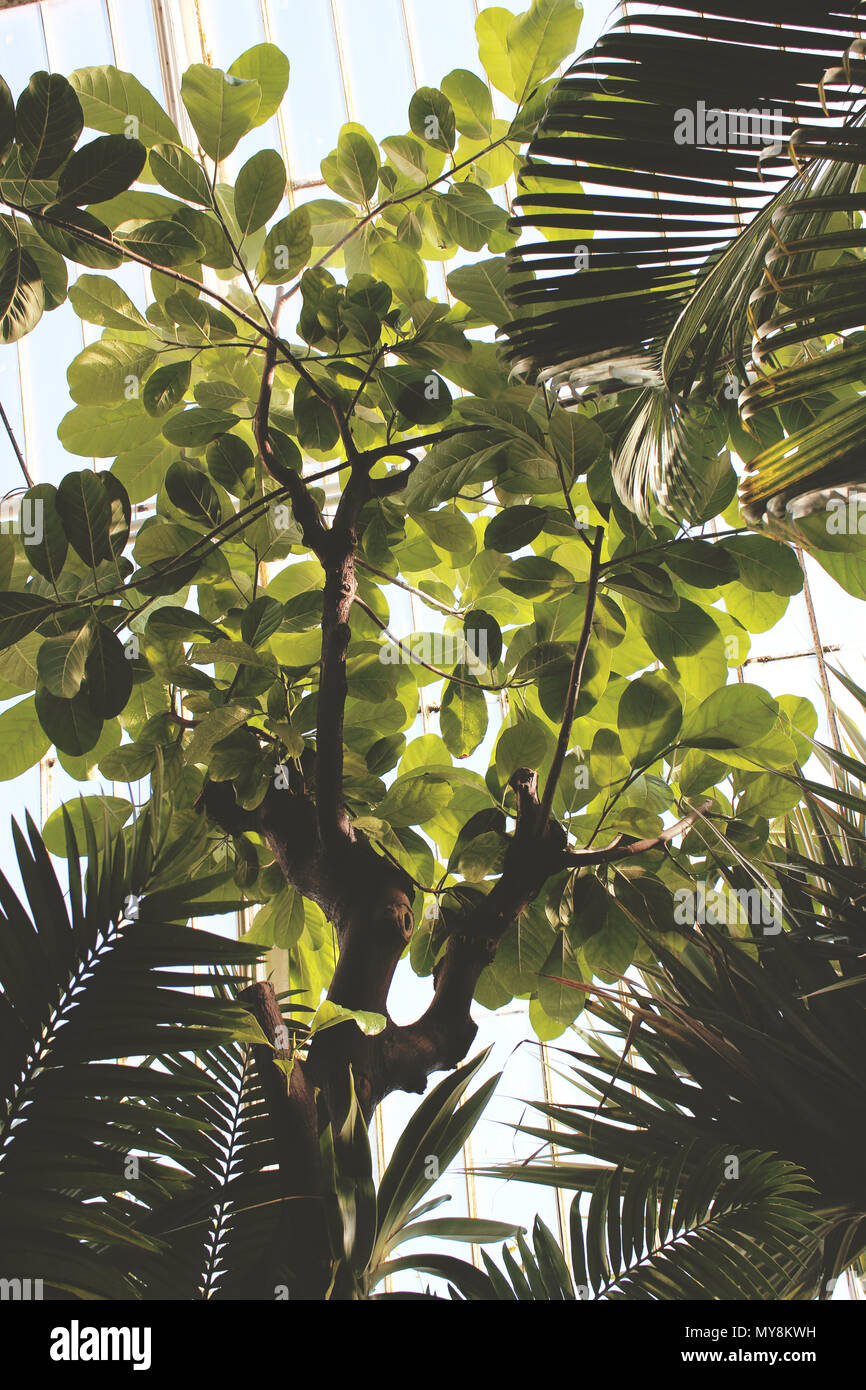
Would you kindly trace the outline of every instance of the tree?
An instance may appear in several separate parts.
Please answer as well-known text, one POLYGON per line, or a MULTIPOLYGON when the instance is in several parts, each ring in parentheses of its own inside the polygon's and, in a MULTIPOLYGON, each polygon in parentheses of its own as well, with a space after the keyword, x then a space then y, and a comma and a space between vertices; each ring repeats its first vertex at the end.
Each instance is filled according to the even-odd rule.
MULTIPOLYGON (((643 895, 673 919, 675 892, 716 871, 714 817, 740 853, 766 844, 770 820, 799 799, 786 776, 817 726, 809 701, 726 680, 748 660, 749 632, 772 626, 803 579, 790 546, 744 532, 725 432, 705 434, 687 528, 653 513, 639 520, 614 494, 607 452, 631 400, 563 407, 555 392, 509 376, 488 333, 514 318, 507 258, 518 235, 489 191, 509 179, 554 87, 550 74, 575 45, 579 14, 568 0, 537 0, 523 16, 488 10, 479 19, 480 52, 491 81, 518 106, 512 122, 494 120, 488 86, 460 70, 412 97, 408 132, 379 141, 351 124, 321 166, 333 198, 284 210, 286 173, 275 150, 253 153, 229 186, 220 165, 280 104, 289 62, 269 44, 245 52, 226 74, 198 64, 185 73, 181 92, 200 145, 190 152, 166 114, 133 75, 106 68, 34 77, 16 101, 2 88, 2 335, 13 342, 67 295, 67 260, 82 267, 67 296, 80 317, 104 330, 68 367, 74 406, 59 428, 67 452, 114 462, 25 489, 18 534, 1 537, 0 678, 20 700, 0 716, 12 777, 54 747, 72 775, 146 784, 172 805, 172 875, 204 882, 209 903, 261 905, 243 944, 285 950, 301 1003, 259 983, 244 998, 263 1032, 255 1050, 278 1164, 292 1292, 322 1297, 333 1273, 321 1211, 321 1136, 355 1125, 349 1068, 363 1122, 391 1090, 423 1091, 431 1074, 457 1066, 472 1045, 472 999, 493 1008, 523 996, 539 1037, 557 1036, 582 1010, 574 981, 608 980, 654 957, 634 925, 643 895), (388 1018, 388 989, 406 948, 416 972, 434 977, 431 1005, 411 1026, 388 1018), (427 265, 458 251, 491 254, 448 275, 451 307, 427 294, 427 265), (391 610, 404 594, 430 612, 431 632, 399 637, 391 610), (111 272, 131 262, 148 270, 151 299, 142 313, 111 272), (507 710, 484 776, 463 763, 485 743, 491 707, 507 710), (281 331, 288 303, 300 299, 296 336, 281 331), (79 147, 83 125, 105 132, 79 147), (132 506, 156 502, 140 525, 132 506)), ((133 793, 60 809, 43 829, 51 853, 71 853, 67 824, 100 857, 89 806, 113 845, 136 844, 133 793)))

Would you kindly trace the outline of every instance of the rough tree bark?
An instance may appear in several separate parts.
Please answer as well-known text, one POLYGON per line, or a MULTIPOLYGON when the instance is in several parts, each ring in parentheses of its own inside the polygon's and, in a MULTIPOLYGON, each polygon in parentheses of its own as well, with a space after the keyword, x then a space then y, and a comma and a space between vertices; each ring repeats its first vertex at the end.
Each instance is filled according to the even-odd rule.
MULTIPOLYGON (((453 1068, 467 1055, 476 1031, 470 1010, 479 975, 493 960, 506 931, 537 896, 549 878, 567 866, 609 862, 666 842, 692 821, 690 816, 654 840, 637 843, 621 838, 603 849, 568 851, 566 832, 551 816, 552 801, 568 745, 593 618, 603 535, 599 527, 594 543, 583 628, 574 659, 559 738, 547 782, 539 801, 536 773, 520 768, 511 779, 517 814, 500 877, 482 903, 451 923, 446 947, 433 972, 433 998, 426 1012, 410 1026, 396 1026, 388 1016, 388 996, 396 966, 414 932, 413 883, 407 874, 376 851, 347 815, 343 795, 343 726, 351 610, 355 597, 356 523, 366 500, 399 492, 416 464, 412 449, 432 442, 427 438, 358 454, 346 419, 330 399, 351 473, 330 526, 326 525, 301 476, 280 466, 269 443, 268 417, 277 345, 269 345, 255 424, 258 447, 265 468, 289 492, 303 538, 323 566, 324 582, 316 754, 290 769, 288 789, 271 788, 256 811, 239 809, 230 783, 207 782, 199 807, 228 833, 256 830, 269 845, 289 885, 319 905, 336 930, 339 952, 328 998, 348 1008, 383 1013, 388 1020, 383 1033, 368 1037, 351 1021, 316 1034, 304 1059, 295 1061, 288 1084, 269 1047, 256 1048, 256 1058, 278 1148, 283 1194, 288 1197, 286 1230, 297 1273, 293 1297, 321 1298, 327 1287, 329 1257, 319 1198, 318 1127, 322 1119, 343 1120, 349 1066, 365 1120, 391 1091, 423 1092, 432 1073, 453 1068), (370 470, 385 457, 400 455, 408 465, 374 480, 370 470)), ((256 984, 243 997, 277 1051, 281 1018, 271 985, 256 984)), ((315 390, 315 381, 295 362, 315 390)))

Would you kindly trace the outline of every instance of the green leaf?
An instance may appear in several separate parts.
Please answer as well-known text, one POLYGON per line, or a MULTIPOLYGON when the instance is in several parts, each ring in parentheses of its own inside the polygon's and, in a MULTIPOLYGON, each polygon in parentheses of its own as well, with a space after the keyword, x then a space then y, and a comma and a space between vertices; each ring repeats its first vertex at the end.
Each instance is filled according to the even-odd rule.
POLYGON ((68 542, 56 505, 56 488, 50 483, 41 483, 27 490, 22 497, 22 506, 28 505, 39 510, 33 513, 41 518, 41 535, 39 539, 29 540, 27 546, 27 556, 33 568, 50 582, 55 583, 59 577, 67 554, 68 542))
POLYGON ((251 930, 242 937, 245 942, 289 951, 295 947, 303 934, 305 922, 304 900, 292 887, 287 885, 257 911, 251 930))
POLYGON ((94 473, 88 469, 65 475, 57 490, 56 506, 69 542, 78 555, 90 568, 94 568, 103 560, 112 558, 109 540, 111 510, 106 489, 94 473))
POLYGON ((265 224, 277 209, 284 195, 286 186, 286 171, 280 156, 275 150, 263 150, 254 155, 241 169, 235 185, 235 212, 242 239, 265 224))
POLYGON ((37 669, 39 680, 49 692, 65 699, 71 699, 80 689, 85 674, 85 664, 91 641, 92 634, 89 624, 84 624, 81 628, 57 637, 45 638, 37 653, 37 669))
POLYGON ((197 237, 178 221, 155 220, 136 227, 122 238, 122 244, 137 255, 143 256, 157 265, 172 268, 187 266, 202 259, 206 250, 197 237))
POLYGON ((434 214, 448 236, 469 251, 478 251, 498 233, 504 232, 508 216, 486 191, 476 184, 465 182, 451 185, 446 194, 438 198, 434 204, 434 214))
POLYGON ((41 728, 36 713, 34 697, 30 696, 0 714, 0 745, 3 749, 3 756, 0 760, 0 781, 7 781, 16 778, 40 761, 50 746, 50 740, 41 728))
POLYGON ((129 819, 133 809, 128 799, 106 795, 93 795, 68 802, 56 808, 47 819, 42 829, 42 838, 49 853, 65 858, 68 854, 64 819, 69 819, 78 844, 86 843, 86 818, 100 830, 105 814, 109 823, 109 834, 116 835, 129 819))
POLYGON ((251 47, 232 63, 228 71, 230 76, 258 82, 261 93, 261 99, 252 124, 253 128, 260 126, 277 112, 288 85, 290 68, 288 58, 275 44, 263 43, 251 47))
POLYGON ((222 508, 218 494, 204 471, 185 459, 180 459, 171 464, 165 476, 165 488, 171 502, 183 513, 210 530, 220 523, 222 516, 222 508))
POLYGON ((462 562, 474 553, 476 545, 474 532, 470 523, 464 514, 454 507, 446 507, 436 511, 419 515, 416 519, 418 524, 437 547, 453 555, 461 557, 462 562))
POLYGON ((0 337, 4 343, 12 343, 29 333, 40 320, 45 306, 45 295, 43 281, 38 267, 33 257, 20 246, 14 246, 7 254, 0 270, 0 337))
POLYGON ((46 217, 33 223, 33 230, 58 254, 85 266, 96 269, 115 269, 121 265, 123 258, 120 250, 110 246, 101 246, 93 242, 85 235, 78 235, 76 230, 110 240, 111 232, 107 225, 81 208, 60 206, 48 210, 46 217), (57 217, 58 224, 48 219, 57 217))
POLYGON ((326 453, 335 446, 339 437, 339 427, 332 411, 319 397, 300 389, 304 384, 299 382, 294 395, 294 412, 298 442, 304 448, 326 453))
POLYGON ((310 229, 314 246, 319 247, 331 247, 351 230, 358 220, 358 211, 349 204, 329 199, 315 199, 302 205, 308 214, 310 221, 310 229))
POLYGON ((50 600, 31 593, 8 591, 0 592, 0 649, 4 649, 17 643, 38 627, 54 609, 54 603, 50 600))
POLYGON ((779 712, 778 706, 766 691, 751 684, 737 683, 715 691, 688 715, 684 723, 680 740, 683 745, 709 750, 746 747, 756 744, 775 727, 779 712))
POLYGON ((613 900, 609 900, 606 921, 602 928, 591 935, 584 943, 582 949, 583 957, 594 974, 600 971, 623 975, 631 964, 638 941, 637 931, 628 917, 613 900))
POLYGON ((20 95, 16 110, 17 141, 21 154, 21 166, 30 178, 40 179, 54 173, 63 163, 77 142, 84 125, 84 118, 78 96, 68 80, 59 74, 41 71, 33 74, 27 87, 20 95))
POLYGON ((115 456, 155 436, 159 431, 160 425, 144 411, 140 402, 133 397, 114 406, 78 406, 64 416, 58 428, 58 436, 66 451, 85 457, 104 457, 115 456))
POLYGON ((440 716, 441 736, 451 754, 459 758, 465 758, 476 749, 486 735, 488 720, 486 698, 476 678, 466 664, 454 668, 454 673, 461 681, 449 681, 444 691, 440 716))
POLYGON ((266 284, 280 284, 296 276, 309 260, 313 247, 313 240, 310 229, 310 215, 306 205, 301 205, 276 223, 269 231, 263 247, 258 266, 258 276, 266 284))
POLYGON ((205 452, 209 471, 215 481, 237 498, 242 498, 251 494, 255 478, 255 459, 251 449, 238 435, 228 433, 222 435, 210 444, 205 452))
POLYGON ((15 134, 15 105, 9 88, 4 79, 0 78, 0 160, 5 159, 13 142, 15 134))
POLYGON ((409 105, 409 121, 412 132, 421 139, 435 148, 447 152, 453 150, 456 137, 455 113, 450 101, 443 92, 435 88, 421 87, 414 92, 409 105))
POLYGON ((464 69, 457 69, 446 75, 441 84, 442 90, 450 102, 453 109, 457 127, 461 133, 472 139, 483 139, 491 137, 493 125, 493 105, 489 88, 475 73, 464 69))
POLYGON ((622 745, 618 736, 612 729, 601 728, 596 731, 590 752, 590 762, 591 782, 594 787, 603 788, 614 787, 625 780, 631 770, 629 762, 623 753, 622 745))
POLYGON ((573 576, 564 567, 545 557, 530 555, 518 559, 500 571, 499 579, 503 587, 523 598, 539 601, 569 593, 574 587, 573 576))
POLYGON ((385 796, 375 809, 375 816, 396 828, 413 826, 431 819, 451 801, 453 792, 445 777, 425 772, 400 775, 387 791, 385 796))
POLYGON ((162 431, 165 438, 174 444, 184 447, 192 448, 204 446, 219 436, 225 434, 239 421, 239 417, 232 413, 211 408, 199 407, 191 407, 167 420, 162 431))
POLYGON ((427 279, 424 263, 415 251, 408 246, 387 242, 375 247, 371 252, 370 259, 373 274, 388 284, 402 302, 410 305, 425 298, 427 279))
POLYGON ((381 369, 376 377, 390 411, 395 411, 404 417, 409 424, 428 425, 442 422, 450 415, 452 403, 451 393, 443 380, 435 373, 414 367, 401 365, 381 369))
POLYGON ((478 16, 475 23, 479 57, 485 72, 493 85, 511 99, 516 100, 517 95, 507 47, 506 37, 514 18, 512 12, 500 7, 485 8, 478 16))
POLYGON ((542 508, 519 504, 503 508, 487 525, 484 537, 484 547, 502 554, 508 554, 530 544, 544 527, 547 517, 546 511, 542 508))
POLYGON ((506 45, 513 82, 512 96, 520 105, 540 81, 550 76, 561 62, 575 52, 583 12, 582 5, 571 0, 532 0, 528 10, 516 16, 507 30, 506 45))
MULTIPOLYGON (((429 176, 427 152, 423 144, 411 136, 392 136, 381 141, 381 146, 396 171, 420 187, 428 181, 429 176)), ((352 220, 357 216, 352 209, 352 220)), ((336 203, 335 207, 342 206, 336 203)))
POLYGON ((659 611, 640 606, 635 612, 642 633, 651 650, 687 689, 703 698, 726 681, 727 670, 724 642, 718 626, 705 610, 688 600, 682 600, 676 611, 659 611))
POLYGON ((159 143, 150 150, 149 165, 151 172, 161 186, 180 199, 192 201, 207 207, 211 206, 211 194, 204 170, 188 151, 179 145, 170 143, 159 143))
POLYGON ((93 637, 85 667, 85 676, 88 696, 93 710, 104 719, 113 718, 124 709, 132 691, 133 677, 131 660, 127 659, 125 648, 116 634, 102 624, 96 623, 93 633, 93 637))
POLYGON ((484 322, 499 327, 515 317, 515 306, 508 296, 508 290, 512 280, 505 257, 482 260, 472 265, 453 270, 447 277, 447 286, 453 296, 469 306, 484 322))
POLYGON ((550 423, 550 439, 562 464, 569 483, 587 473, 606 445, 604 434, 596 423, 576 411, 554 407, 550 423))
POLYGON ((745 587, 759 592, 766 591, 788 596, 799 593, 803 586, 803 574, 795 552, 791 547, 758 535, 732 537, 719 544, 722 548, 734 556, 739 569, 739 580, 745 587))
POLYGON ((663 558, 665 565, 677 576, 693 587, 714 588, 736 580, 738 572, 737 563, 723 544, 694 539, 675 543, 665 548, 663 558))
POLYGON ((379 163, 372 141, 357 130, 343 128, 338 139, 337 149, 321 161, 322 175, 328 185, 340 196, 356 203, 367 204, 377 188, 379 163))
POLYGON ((485 480, 495 475, 501 465, 503 447, 500 442, 490 443, 490 435, 468 433, 453 437, 433 446, 421 460, 409 479, 403 495, 407 510, 418 513, 429 511, 443 501, 451 499, 467 485, 485 480))
POLYGON ((184 751, 184 759, 189 764, 198 762, 206 763, 213 746, 228 736, 245 723, 253 711, 249 706, 233 705, 213 710, 204 717, 194 732, 191 741, 184 751))
POLYGON ((111 472, 124 486, 132 503, 141 502, 154 496, 158 491, 170 462, 175 456, 176 450, 160 436, 117 457, 111 467, 111 472))
POLYGON ((484 1219, 455 1217, 451 1218, 440 1218, 424 1221, 410 1221, 389 1241, 389 1249, 406 1241, 428 1236, 443 1240, 451 1240, 474 1244, 481 1244, 511 1239, 525 1229, 504 1222, 484 1219))
POLYGON ((93 708, 88 691, 83 688, 70 700, 63 699, 52 694, 43 687, 38 687, 35 694, 35 707, 41 726, 58 750, 78 757, 96 746, 101 733, 103 721, 93 708))
POLYGON ((116 339, 102 339, 87 346, 74 358, 67 369, 67 377, 71 398, 79 405, 116 404, 137 387, 154 360, 155 354, 153 349, 136 342, 116 339))
POLYGON ((362 1032, 369 1037, 384 1031, 387 1021, 385 1015, 373 1011, 355 1010, 337 1004, 330 1000, 324 1000, 319 1006, 309 1025, 310 1036, 329 1028, 347 1021, 355 1022, 362 1032))
MULTIPOLYGON (((133 782, 141 780, 153 770, 156 762, 156 747, 150 744, 132 743, 114 748, 99 759, 98 766, 101 775, 113 781, 133 782)), ((106 728, 113 727, 107 724, 106 728)))
POLYGON ((135 76, 109 65, 77 69, 70 74, 70 81, 78 96, 86 123, 90 128, 139 140, 146 148, 165 142, 176 145, 181 143, 180 136, 174 124, 152 95, 135 76))
POLYGON ((202 147, 206 153, 218 164, 230 154, 244 134, 254 127, 263 96, 262 88, 257 80, 247 80, 234 75, 229 76, 218 69, 201 64, 192 64, 184 73, 181 86, 182 98, 202 147))
POLYGON ((574 952, 564 932, 559 932, 554 945, 538 974, 537 987, 538 1002, 546 1015, 562 1027, 570 1025, 583 1010, 586 1000, 584 993, 573 986, 583 982, 584 976, 574 952))
POLYGON ((241 635, 245 643, 254 648, 260 645, 279 629, 283 621, 284 606, 272 597, 264 595, 255 599, 244 611, 241 618, 241 635))
POLYGON ((142 391, 142 404, 149 415, 158 418, 166 414, 182 400, 189 386, 192 364, 188 361, 180 361, 160 367, 149 377, 142 391))
POLYGON ((102 135, 73 153, 61 172, 58 185, 59 198, 65 202, 80 205, 104 202, 127 190, 142 172, 147 156, 146 149, 140 141, 119 135, 102 135))
POLYGON ((682 723, 683 710, 679 700, 667 681, 660 674, 650 673, 628 683, 619 703, 617 718, 617 728, 624 752, 632 767, 651 762, 674 741, 682 723))
POLYGON ((147 331, 150 327, 124 290, 113 280, 107 277, 83 274, 70 289, 69 298, 78 316, 86 321, 104 327, 122 331, 134 330, 147 331))

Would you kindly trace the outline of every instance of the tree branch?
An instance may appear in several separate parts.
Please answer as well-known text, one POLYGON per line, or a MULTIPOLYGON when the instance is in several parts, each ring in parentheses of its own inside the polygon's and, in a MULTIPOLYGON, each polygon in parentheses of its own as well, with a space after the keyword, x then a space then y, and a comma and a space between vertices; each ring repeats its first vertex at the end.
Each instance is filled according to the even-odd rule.
POLYGON ((304 543, 321 559, 327 539, 327 532, 318 509, 301 474, 285 466, 276 458, 269 436, 269 414, 277 352, 276 341, 268 339, 259 396, 253 423, 254 433, 262 463, 269 474, 288 491, 295 517, 300 526, 304 543))
POLYGON ((546 824, 551 812, 553 798, 567 751, 577 703, 579 696, 583 668, 591 636, 601 559, 601 550, 604 538, 604 527, 598 527, 593 541, 583 627, 573 661, 562 721, 556 747, 541 802, 540 817, 542 824, 546 824))
POLYGON ((565 852, 564 861, 568 866, 579 867, 616 862, 651 850, 666 845, 712 808, 713 801, 707 800, 691 810, 688 814, 656 836, 641 840, 634 840, 625 836, 618 836, 610 845, 596 849, 587 848, 565 852))
POLYGON ((605 848, 583 851, 567 851, 563 828, 545 818, 537 797, 537 774, 529 769, 518 769, 509 782, 517 798, 517 824, 507 849, 501 877, 484 901, 458 922, 449 936, 446 950, 434 970, 434 997, 428 1009, 414 1024, 404 1027, 389 1026, 379 1038, 382 1097, 394 1089, 424 1091, 429 1073, 455 1067, 470 1048, 476 1029, 471 1017, 471 1006, 480 975, 486 966, 492 964, 505 933, 540 892, 547 880, 565 868, 617 862, 666 844, 689 827, 713 805, 706 800, 671 827, 652 838, 624 843, 624 836, 605 848))
POLYGON ((28 487, 32 488, 34 484, 22 452, 20 448, 2 403, 0 401, 0 417, 28 487))

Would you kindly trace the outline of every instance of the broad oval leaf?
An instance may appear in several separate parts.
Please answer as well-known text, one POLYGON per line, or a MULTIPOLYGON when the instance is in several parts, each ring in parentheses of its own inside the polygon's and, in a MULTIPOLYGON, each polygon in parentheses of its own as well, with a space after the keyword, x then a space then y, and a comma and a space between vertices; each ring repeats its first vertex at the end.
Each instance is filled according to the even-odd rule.
POLYGON ((262 99, 262 90, 258 82, 228 75, 218 69, 201 64, 193 64, 184 72, 181 88, 182 98, 202 147, 206 153, 218 164, 230 154, 244 134, 253 128, 262 99))
POLYGON ((633 767, 652 761, 675 739, 682 722, 682 706, 671 686, 658 673, 650 673, 628 683, 619 703, 617 718, 617 727, 623 750, 633 767))
POLYGON ((42 642, 37 653, 37 669, 39 681, 51 694, 70 700, 80 690, 84 677, 86 660, 90 645, 92 633, 88 623, 80 628, 56 637, 48 637, 42 642))
POLYGON ((138 140, 147 147, 163 142, 180 143, 180 137, 174 124, 153 96, 134 75, 110 65, 102 65, 78 69, 70 73, 70 82, 78 96, 87 124, 90 128, 138 140))
POLYGON ((127 190, 142 172, 147 156, 145 148, 140 141, 119 135, 102 135, 74 152, 61 172, 58 185, 59 198, 75 205, 94 204, 104 202, 127 190))
POLYGON ((286 186, 286 173, 281 156, 275 150, 262 150, 253 156, 240 170, 235 185, 235 212, 242 239, 265 224, 277 209, 284 195, 286 186))
POLYGON ((102 730, 103 720, 93 707, 88 691, 84 687, 71 699, 64 699, 54 695, 40 685, 35 692, 35 708, 42 728, 59 751, 75 756, 87 753, 98 741, 102 730))
POLYGON ((123 710, 131 694, 133 681, 132 662, 127 656, 127 651, 115 633, 101 623, 94 626, 90 648, 85 665, 86 690, 93 710, 102 719, 112 718, 123 710))
POLYGON ((83 470, 66 475, 57 489, 56 506, 69 542, 82 560, 93 569, 103 560, 111 559, 110 535, 111 509, 108 495, 104 486, 91 470, 83 470))
POLYGON ((84 118, 79 98, 69 81, 59 74, 41 71, 33 74, 18 101, 16 111, 16 128, 22 168, 32 178, 40 179, 54 173, 63 163, 77 142, 84 125, 84 118))
POLYGON ((11 591, 0 592, 0 649, 4 649, 18 642, 36 629, 54 610, 55 604, 50 600, 32 593, 11 591))

